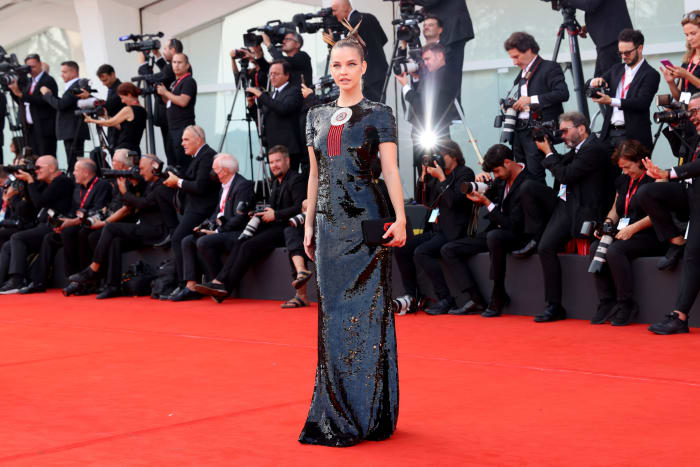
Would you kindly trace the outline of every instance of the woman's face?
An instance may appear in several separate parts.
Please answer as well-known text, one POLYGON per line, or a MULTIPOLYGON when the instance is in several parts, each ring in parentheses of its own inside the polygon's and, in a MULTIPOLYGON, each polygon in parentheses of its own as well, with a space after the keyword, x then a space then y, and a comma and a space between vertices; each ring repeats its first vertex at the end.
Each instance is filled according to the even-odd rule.
POLYGON ((700 48, 700 27, 692 23, 688 23, 683 26, 684 33, 687 41, 691 48, 695 49, 700 48))
POLYGON ((335 82, 341 90, 347 91, 361 85, 361 80, 363 75, 366 70, 366 62, 361 58, 358 50, 353 47, 340 47, 332 50, 331 59, 330 70, 335 82))
POLYGON ((618 161, 618 165, 622 172, 632 178, 635 179, 643 174, 644 170, 641 163, 632 161, 621 157, 618 161))

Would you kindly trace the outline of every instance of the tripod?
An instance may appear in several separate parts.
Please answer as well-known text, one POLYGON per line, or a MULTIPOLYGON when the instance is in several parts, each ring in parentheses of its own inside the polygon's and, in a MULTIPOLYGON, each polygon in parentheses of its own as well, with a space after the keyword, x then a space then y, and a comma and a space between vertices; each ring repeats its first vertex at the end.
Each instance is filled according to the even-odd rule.
POLYGON ((553 55, 552 61, 556 62, 561 44, 563 42, 565 33, 568 33, 570 53, 572 61, 566 64, 566 69, 571 69, 575 92, 579 111, 590 121, 587 101, 586 100, 582 65, 578 40, 578 36, 582 34, 582 29, 575 16, 575 9, 571 8, 562 8, 562 13, 564 20, 559 29, 553 55))
POLYGON ((160 96, 155 95, 155 89, 152 83, 148 79, 147 77, 153 76, 155 58, 150 51, 143 51, 146 59, 145 66, 147 70, 146 74, 131 78, 131 82, 137 82, 140 86, 142 82, 143 84, 140 88, 142 89, 147 113, 147 124, 146 128, 147 144, 147 149, 149 153, 154 154, 156 153, 154 128, 153 105, 152 98, 160 98, 160 96))

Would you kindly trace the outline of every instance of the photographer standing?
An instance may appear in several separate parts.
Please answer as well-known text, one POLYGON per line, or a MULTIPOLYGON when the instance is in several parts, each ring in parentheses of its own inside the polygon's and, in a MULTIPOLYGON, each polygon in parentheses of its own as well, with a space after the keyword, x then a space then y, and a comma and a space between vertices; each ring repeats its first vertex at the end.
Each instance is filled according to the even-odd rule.
POLYGON ((461 192, 461 183, 474 181, 474 172, 466 166, 461 150, 454 141, 446 141, 439 147, 441 163, 427 155, 422 166, 422 173, 416 188, 416 199, 430 210, 426 216, 424 232, 407 240, 404 246, 395 250, 395 255, 406 294, 413 300, 421 301, 417 281, 416 264, 420 265, 432 283, 439 302, 424 311, 432 315, 444 314, 457 306, 447 285, 440 263, 440 252, 443 245, 468 235, 473 205, 461 192))
POLYGON ((523 249, 513 252, 515 256, 527 256, 537 250, 542 267, 544 281, 546 309, 535 317, 535 322, 546 322, 565 319, 566 312, 562 305, 562 286, 561 267, 558 254, 572 238, 582 238, 581 228, 584 221, 600 221, 605 215, 609 189, 607 184, 610 161, 607 151, 594 134, 590 134, 586 117, 576 111, 560 115, 559 124, 563 139, 570 151, 563 156, 555 153, 548 139, 537 143, 537 147, 547 155, 541 164, 551 172, 555 180, 554 189, 535 181, 527 180, 521 188, 521 201, 525 215, 525 233, 534 237, 523 249))
POLYGON ((313 76, 311 58, 307 53, 300 50, 303 45, 303 38, 298 32, 290 32, 285 35, 283 40, 281 49, 273 44, 267 34, 262 33, 263 41, 273 59, 273 64, 277 61, 283 60, 289 63, 290 68, 289 72, 290 76, 290 82, 299 86, 303 83, 308 86, 313 85, 313 76))
POLYGON ((259 44, 248 47, 231 50, 230 54, 232 61, 232 69, 236 83, 240 81, 240 73, 245 73, 246 77, 246 81, 250 86, 265 89, 267 88, 270 63, 265 59, 261 45, 259 44), (252 64, 253 68, 247 66, 243 69, 239 70, 236 59, 240 59, 242 64, 252 64))
POLYGON ((623 62, 616 64, 600 77, 591 80, 590 88, 609 87, 611 95, 599 94, 599 98, 592 98, 593 102, 605 105, 604 120, 600 136, 603 143, 609 145, 611 153, 624 139, 635 139, 651 150, 653 144, 649 111, 650 106, 658 89, 660 78, 660 74, 644 60, 643 53, 644 37, 640 31, 625 28, 618 36, 618 50, 623 62))
POLYGON ((660 69, 672 95, 675 100, 684 102, 687 104, 690 97, 700 90, 700 51, 700 10, 694 10, 683 16, 681 23, 686 39, 686 51, 683 57, 681 66, 666 66, 662 65, 660 69))
POLYGON ((518 112, 518 118, 513 138, 513 152, 517 162, 523 162, 533 178, 545 185, 545 171, 542 163, 544 155, 540 152, 533 139, 530 123, 534 110, 543 122, 556 121, 563 112, 563 102, 569 101, 569 93, 561 67, 558 63, 547 60, 538 55, 540 48, 533 36, 524 32, 515 32, 504 42, 504 47, 515 65, 522 70, 515 79, 514 84, 518 89, 517 100, 512 107, 518 112))
POLYGON ((29 144, 34 155, 56 155, 56 112, 52 106, 42 98, 42 93, 38 91, 46 86, 55 96, 58 92, 56 81, 47 73, 43 71, 41 59, 38 54, 29 54, 25 59, 25 65, 29 66, 31 79, 24 89, 20 90, 18 81, 14 81, 8 86, 20 104, 24 104, 24 111, 19 112, 21 120, 27 131, 29 144))
POLYGON ((172 146, 176 164, 182 171, 187 169, 191 159, 183 150, 182 139, 185 128, 195 124, 195 108, 197 93, 197 84, 190 71, 189 60, 185 54, 177 53, 172 57, 172 68, 176 78, 168 88, 163 84, 158 85, 156 90, 166 105, 170 142, 172 146))
POLYGON ((360 24, 357 34, 365 41, 365 57, 367 64, 367 69, 363 77, 363 95, 368 99, 376 102, 380 100, 385 77, 388 69, 388 65, 383 48, 388 40, 379 22, 374 15, 367 13, 362 13, 354 9, 349 0, 333 0, 331 7, 334 15, 339 22, 346 20, 353 28, 360 24))
POLYGON ((74 114, 77 109, 78 95, 82 92, 79 82, 79 65, 73 61, 66 61, 61 64, 61 77, 65 84, 65 90, 61 98, 56 97, 54 90, 50 87, 44 85, 39 89, 45 101, 56 110, 56 136, 58 140, 63 140, 68 164, 68 172, 72 174, 77 157, 83 157, 84 147, 84 141, 89 138, 88 128, 81 116, 74 114))
MULTIPOLYGON (((113 116, 117 115, 120 110, 125 106, 118 92, 118 88, 122 83, 116 76, 114 68, 108 64, 103 64, 97 69, 96 74, 101 83, 108 89, 104 107, 108 115, 113 116)), ((109 127, 107 131, 107 140, 111 148, 117 148, 117 144, 121 130, 116 127, 109 127)), ((83 98, 90 97, 87 91, 78 97, 83 98)))

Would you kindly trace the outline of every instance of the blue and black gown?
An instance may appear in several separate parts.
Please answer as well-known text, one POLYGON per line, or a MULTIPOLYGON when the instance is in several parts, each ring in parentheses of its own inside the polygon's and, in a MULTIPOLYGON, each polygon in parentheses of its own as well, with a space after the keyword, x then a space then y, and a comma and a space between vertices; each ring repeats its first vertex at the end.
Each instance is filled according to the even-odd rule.
POLYGON ((379 143, 396 142, 396 124, 391 109, 384 105, 364 99, 353 107, 343 108, 334 103, 314 107, 309 111, 306 129, 307 145, 313 147, 318 166, 318 196, 315 221, 316 263, 319 295, 318 358, 314 392, 308 417, 299 439, 303 443, 333 446, 350 446, 365 440, 382 440, 390 437, 395 428, 398 414, 398 378, 394 319, 391 309, 391 248, 369 247, 363 243, 361 220, 388 217, 388 203, 374 181, 369 167, 379 156, 379 143))

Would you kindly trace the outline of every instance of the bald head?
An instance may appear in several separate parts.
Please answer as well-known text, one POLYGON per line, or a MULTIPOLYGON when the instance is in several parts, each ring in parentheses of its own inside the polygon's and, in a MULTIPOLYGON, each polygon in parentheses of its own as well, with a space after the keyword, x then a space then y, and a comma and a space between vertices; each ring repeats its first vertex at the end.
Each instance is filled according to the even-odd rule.
POLYGON ((239 164, 237 160, 233 155, 222 153, 217 155, 213 162, 212 167, 222 185, 224 185, 229 182, 234 175, 239 171, 239 164))
POLYGON ((333 0, 332 5, 332 11, 334 16, 340 21, 347 19, 349 15, 352 10, 352 6, 349 0, 333 0))
POLYGON ((75 180, 78 183, 85 186, 96 175, 97 171, 97 167, 94 161, 88 158, 79 158, 76 162, 74 168, 74 172, 73 172, 75 180))

